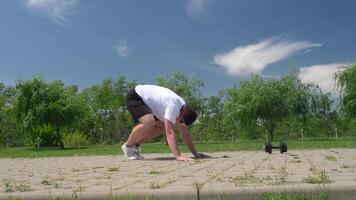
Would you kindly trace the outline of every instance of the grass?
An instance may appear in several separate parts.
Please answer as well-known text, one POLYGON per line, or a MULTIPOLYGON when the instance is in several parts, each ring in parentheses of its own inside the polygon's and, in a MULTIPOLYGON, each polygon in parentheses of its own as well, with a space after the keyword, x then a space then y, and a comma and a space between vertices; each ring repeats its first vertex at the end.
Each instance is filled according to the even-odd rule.
POLYGON ((118 172, 119 171, 119 167, 109 167, 108 171, 111 172, 118 172))
POLYGON ((149 188, 152 189, 158 189, 162 187, 159 183, 155 182, 150 182, 149 184, 149 188))
POLYGON ((28 184, 22 181, 18 181, 18 182, 5 179, 6 180, 2 180, 3 184, 5 189, 4 190, 5 193, 20 192, 25 192, 32 191, 32 190, 28 184))
POLYGON ((310 175, 303 179, 303 182, 311 184, 326 184, 331 183, 331 181, 329 177, 326 173, 325 171, 320 171, 322 172, 318 172, 320 173, 316 175, 310 175))
POLYGON ((153 170, 147 173, 150 175, 158 175, 162 173, 159 171, 153 170))
POLYGON ((327 160, 336 162, 337 160, 337 158, 333 156, 327 155, 329 156, 325 156, 326 161, 327 160))
MULTIPOLYGON (((40 149, 30 148, 0 148, 0 158, 26 158, 49 157, 72 156, 106 155, 113 155, 122 154, 121 145, 102 146, 91 146, 79 149, 73 148, 68 148, 61 150, 57 148, 44 148, 40 149)), ((345 138, 335 139, 331 138, 321 139, 306 139, 303 141, 287 141, 288 145, 288 150, 299 149, 318 149, 341 148, 356 148, 356 139, 345 138)), ((194 144, 199 151, 204 152, 231 151, 252 150, 261 150, 264 142, 263 140, 245 141, 242 140, 234 143, 210 143, 194 144)), ((170 153, 170 148, 165 144, 149 143, 142 145, 142 153, 170 153)), ((188 150, 185 145, 180 145, 182 152, 186 153, 188 150)))
POLYGON ((303 194, 289 193, 291 194, 285 193, 266 193, 262 195, 261 200, 327 200, 329 199, 327 195, 328 194, 318 194, 317 196, 313 197, 309 195, 303 194))

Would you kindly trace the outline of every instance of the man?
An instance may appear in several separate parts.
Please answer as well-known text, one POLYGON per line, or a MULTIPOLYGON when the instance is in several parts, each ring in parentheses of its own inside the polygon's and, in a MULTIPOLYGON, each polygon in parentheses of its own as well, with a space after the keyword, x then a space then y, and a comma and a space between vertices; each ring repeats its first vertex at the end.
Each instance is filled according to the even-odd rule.
POLYGON ((135 88, 127 92, 126 97, 126 105, 133 118, 136 123, 139 122, 133 129, 127 141, 122 145, 122 149, 126 158, 130 160, 144 159, 140 155, 138 146, 143 143, 165 132, 168 144, 177 161, 189 161, 191 158, 181 155, 179 148, 176 141, 174 125, 177 125, 180 133, 184 142, 195 158, 209 157, 207 155, 197 152, 193 145, 191 137, 188 131, 187 125, 191 125, 197 118, 197 113, 190 107, 186 103, 182 98, 169 89, 163 87, 152 85, 137 85, 135 88))

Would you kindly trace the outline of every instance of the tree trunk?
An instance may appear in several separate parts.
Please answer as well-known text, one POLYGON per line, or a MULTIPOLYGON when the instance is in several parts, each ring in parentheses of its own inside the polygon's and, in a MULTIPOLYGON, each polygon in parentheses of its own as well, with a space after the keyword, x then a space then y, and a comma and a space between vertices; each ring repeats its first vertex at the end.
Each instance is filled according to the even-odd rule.
POLYGON ((303 142, 304 138, 304 129, 300 129, 301 139, 303 142))
POLYGON ((58 144, 60 149, 64 149, 64 145, 62 139, 60 131, 60 126, 58 125, 56 125, 56 132, 58 144))

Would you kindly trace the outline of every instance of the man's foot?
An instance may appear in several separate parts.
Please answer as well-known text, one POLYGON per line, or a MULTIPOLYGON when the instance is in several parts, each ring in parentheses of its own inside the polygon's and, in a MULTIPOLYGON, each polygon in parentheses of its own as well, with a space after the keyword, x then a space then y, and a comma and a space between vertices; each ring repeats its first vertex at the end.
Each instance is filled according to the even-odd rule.
POLYGON ((131 160, 137 160, 142 159, 144 158, 139 155, 139 149, 136 147, 135 146, 131 147, 126 146, 126 144, 125 142, 122 146, 122 150, 126 159, 131 160))
POLYGON ((133 146, 135 150, 134 152, 135 154, 134 155, 139 159, 144 159, 144 157, 139 155, 141 154, 140 153, 141 149, 138 144, 137 144, 133 146))

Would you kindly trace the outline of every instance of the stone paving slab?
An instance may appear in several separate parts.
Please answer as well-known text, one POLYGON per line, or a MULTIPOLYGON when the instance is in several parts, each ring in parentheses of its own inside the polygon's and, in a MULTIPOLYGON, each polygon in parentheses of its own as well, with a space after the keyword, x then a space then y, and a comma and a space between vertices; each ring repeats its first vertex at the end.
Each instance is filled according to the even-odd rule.
POLYGON ((326 150, 293 150, 283 154, 276 152, 270 155, 261 151, 244 151, 211 153, 212 158, 183 162, 175 161, 170 154, 146 154, 144 160, 132 161, 125 160, 122 155, 116 156, 61 157, 39 158, 0 159, 0 199, 8 199, 12 197, 19 197, 23 199, 48 199, 57 197, 70 198, 77 196, 81 199, 110 199, 109 197, 122 197, 129 196, 133 198, 142 198, 153 195, 157 199, 196 199, 198 186, 200 195, 208 199, 214 196, 225 195, 244 199, 248 198, 253 199, 265 192, 276 192, 280 191, 297 192, 316 192, 321 185, 306 183, 306 178, 318 178, 322 173, 332 181, 324 186, 325 191, 330 191, 339 198, 341 194, 345 197, 356 197, 356 149, 328 149, 326 150))

